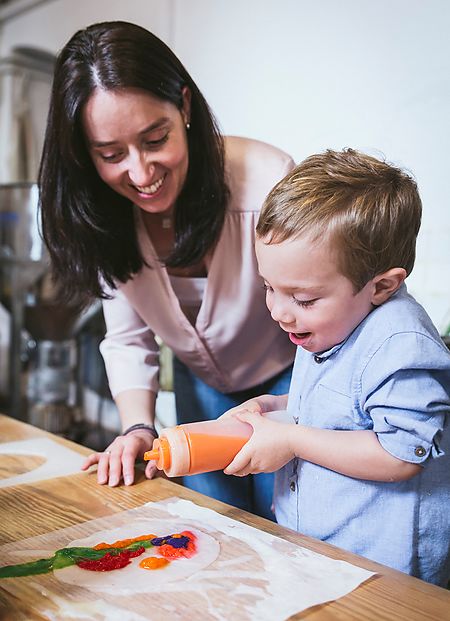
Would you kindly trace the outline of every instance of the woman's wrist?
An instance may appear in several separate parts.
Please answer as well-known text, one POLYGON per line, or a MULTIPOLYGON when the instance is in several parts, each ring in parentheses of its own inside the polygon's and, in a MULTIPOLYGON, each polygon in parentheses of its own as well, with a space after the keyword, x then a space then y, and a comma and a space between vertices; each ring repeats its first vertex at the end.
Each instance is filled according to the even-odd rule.
POLYGON ((152 425, 142 423, 138 423, 133 425, 132 425, 126 429, 122 432, 122 436, 128 435, 130 433, 134 431, 141 430, 147 431, 153 435, 156 439, 158 437, 158 433, 155 427, 152 425))

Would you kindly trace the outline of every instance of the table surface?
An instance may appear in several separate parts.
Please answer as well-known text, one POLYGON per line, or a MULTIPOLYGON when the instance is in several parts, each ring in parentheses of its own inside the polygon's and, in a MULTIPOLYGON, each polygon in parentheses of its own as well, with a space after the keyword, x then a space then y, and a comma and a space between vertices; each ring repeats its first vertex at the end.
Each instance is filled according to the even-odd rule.
MULTIPOLYGON (((348 620, 352 621, 375 620, 450 620, 450 592, 317 540, 306 537, 259 517, 214 500, 162 478, 148 481, 139 470, 136 485, 112 488, 97 485, 95 472, 78 474, 35 482, 31 485, 22 485, 0 488, 0 545, 20 540, 133 508, 151 501, 160 501, 173 496, 186 499, 294 543, 335 559, 344 560, 378 574, 343 598, 302 612, 290 618, 312 621, 348 620)), ((83 454, 90 454, 89 449, 0 414, 0 443, 40 437, 48 437, 83 454)), ((29 609, 26 602, 18 600, 0 587, 0 620, 33 621, 47 618, 29 609)), ((0 478, 18 474, 17 463, 0 455, 0 478)), ((30 456, 27 468, 35 467, 30 456)))

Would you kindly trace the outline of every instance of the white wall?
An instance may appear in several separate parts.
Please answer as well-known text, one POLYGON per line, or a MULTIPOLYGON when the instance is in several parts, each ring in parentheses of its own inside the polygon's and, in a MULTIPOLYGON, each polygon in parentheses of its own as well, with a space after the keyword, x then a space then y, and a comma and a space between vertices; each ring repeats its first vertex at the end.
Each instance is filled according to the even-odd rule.
POLYGON ((173 20, 175 0, 49 0, 33 9, 5 22, 0 43, 2 55, 6 55, 13 45, 25 44, 40 47, 52 52, 59 50, 76 31, 94 22, 113 20, 124 20, 138 23, 150 29, 161 38, 168 42, 171 37, 171 25, 173 20))
POLYGON ((416 267, 409 281, 409 288, 424 305, 440 329, 444 328, 450 308, 450 295, 447 284, 450 267, 450 211, 447 198, 447 146, 450 142, 450 3, 445 0, 247 0, 52 0, 4 24, 0 46, 3 56, 14 45, 22 43, 57 51, 77 29, 95 21, 114 19, 134 21, 152 30, 169 44, 180 57, 209 101, 225 133, 250 136, 270 142, 287 150, 297 160, 328 147, 338 148, 351 146, 388 159, 413 171, 417 179, 424 204, 423 224, 419 238, 416 267))

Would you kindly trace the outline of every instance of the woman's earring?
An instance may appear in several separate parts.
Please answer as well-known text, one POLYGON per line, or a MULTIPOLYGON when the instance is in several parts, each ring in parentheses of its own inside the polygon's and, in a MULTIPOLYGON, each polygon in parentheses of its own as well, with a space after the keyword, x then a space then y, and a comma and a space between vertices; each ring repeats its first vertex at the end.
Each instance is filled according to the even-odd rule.
POLYGON ((188 121, 186 124, 186 129, 189 130, 190 128, 190 124, 188 121))

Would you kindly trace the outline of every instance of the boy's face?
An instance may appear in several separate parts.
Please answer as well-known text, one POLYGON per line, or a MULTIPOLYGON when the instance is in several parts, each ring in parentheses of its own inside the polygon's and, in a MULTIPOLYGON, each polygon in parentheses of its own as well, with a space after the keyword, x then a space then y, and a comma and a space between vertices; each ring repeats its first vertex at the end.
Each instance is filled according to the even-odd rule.
POLYGON ((310 352, 322 352, 343 341, 369 313, 372 308, 373 284, 370 280, 363 289, 356 294, 350 280, 339 272, 329 244, 325 242, 312 242, 305 238, 292 239, 278 244, 266 244, 257 237, 256 249, 259 271, 265 282, 266 290, 266 303, 272 316, 289 335, 292 342, 310 352))

